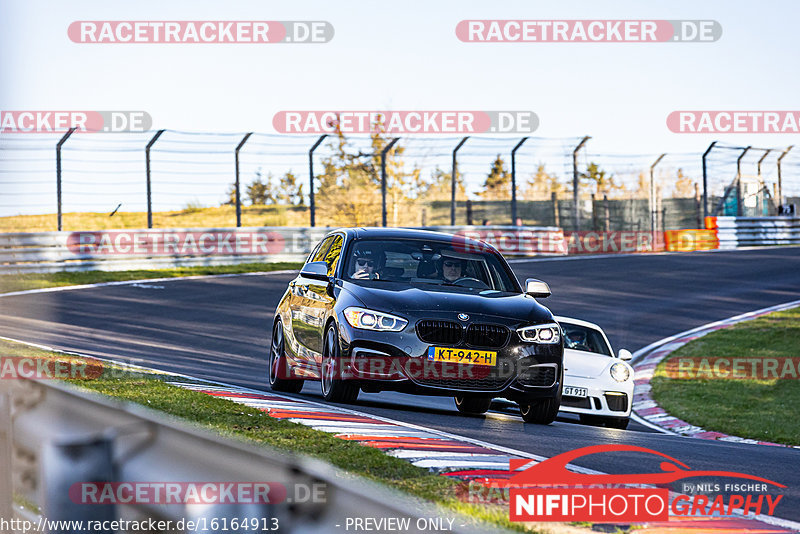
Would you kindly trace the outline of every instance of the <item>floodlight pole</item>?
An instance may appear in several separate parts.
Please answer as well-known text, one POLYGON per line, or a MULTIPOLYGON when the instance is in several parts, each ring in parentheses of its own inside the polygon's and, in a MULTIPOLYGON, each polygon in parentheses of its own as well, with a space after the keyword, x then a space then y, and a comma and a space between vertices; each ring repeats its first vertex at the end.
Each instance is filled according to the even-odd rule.
POLYGON ((466 142, 470 136, 466 136, 457 144, 452 153, 451 178, 451 202, 450 225, 455 227, 456 213, 456 187, 457 165, 457 152, 466 142))
POLYGON ((528 139, 528 137, 523 137, 511 151, 511 224, 516 226, 517 214, 517 197, 516 190, 517 192, 516 177, 516 152, 528 139))
POLYGON ((56 149, 57 192, 57 230, 62 232, 62 177, 61 154, 61 150, 63 145, 72 134, 76 131, 75 127, 69 129, 57 144, 56 149))
POLYGON ((386 205, 387 185, 386 162, 386 155, 388 152, 396 143, 401 138, 394 138, 384 148, 381 153, 381 184, 382 206, 382 226, 387 227, 387 209, 386 205))
POLYGON ((578 163, 577 156, 579 151, 591 137, 589 136, 585 136, 576 147, 573 151, 573 213, 573 217, 574 231, 576 232, 580 230, 580 221, 579 196, 579 186, 578 163))
POLYGON ((254 132, 248 132, 243 138, 236 148, 235 151, 235 199, 236 221, 236 226, 241 228, 241 207, 240 184, 240 175, 239 152, 254 132))

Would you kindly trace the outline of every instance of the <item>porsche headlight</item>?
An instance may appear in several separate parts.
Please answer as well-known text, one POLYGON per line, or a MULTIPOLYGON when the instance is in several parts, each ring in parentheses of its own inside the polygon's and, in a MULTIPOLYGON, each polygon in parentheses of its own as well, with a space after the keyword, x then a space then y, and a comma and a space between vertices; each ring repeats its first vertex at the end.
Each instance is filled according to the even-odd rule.
POLYGON ((623 382, 627 381, 630 377, 630 371, 628 367, 624 364, 618 362, 613 364, 610 368, 610 373, 612 378, 618 382, 623 382))
POLYGON ((525 327, 517 329, 517 332, 521 340, 528 342, 532 342, 544 344, 556 344, 560 343, 560 327, 554 323, 549 323, 547 324, 525 327))
POLYGON ((402 331, 408 323, 408 321, 400 317, 385 313, 357 307, 349 307, 344 310, 344 315, 348 323, 355 328, 379 331, 402 331))

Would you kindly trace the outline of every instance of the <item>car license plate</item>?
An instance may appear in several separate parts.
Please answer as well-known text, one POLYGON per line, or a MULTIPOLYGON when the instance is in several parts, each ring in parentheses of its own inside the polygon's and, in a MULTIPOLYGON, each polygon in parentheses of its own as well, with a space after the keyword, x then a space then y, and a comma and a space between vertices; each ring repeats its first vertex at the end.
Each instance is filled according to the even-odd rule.
POLYGON ((563 396, 583 397, 587 397, 587 388, 574 387, 570 386, 564 386, 563 391, 563 396))
POLYGON ((436 347, 429 347, 427 357, 429 361, 456 363, 487 366, 492 366, 496 365, 497 352, 477 350, 436 347))

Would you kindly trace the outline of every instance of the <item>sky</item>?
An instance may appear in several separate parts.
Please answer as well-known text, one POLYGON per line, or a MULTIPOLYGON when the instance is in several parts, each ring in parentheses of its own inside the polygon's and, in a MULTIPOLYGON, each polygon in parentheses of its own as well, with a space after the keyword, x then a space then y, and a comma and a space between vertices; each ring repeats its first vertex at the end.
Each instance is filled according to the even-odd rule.
POLYGON ((467 1, 341 2, 203 1, 191 0, 138 2, 4 0, 0 2, 0 110, 145 110, 153 117, 153 127, 193 132, 273 132, 272 117, 283 110, 532 110, 541 120, 535 136, 549 138, 592 137, 586 149, 598 154, 640 154, 645 162, 661 153, 700 154, 712 140, 742 146, 783 147, 800 143, 798 135, 675 134, 666 127, 666 116, 676 110, 797 110, 800 73, 795 66, 800 40, 796 27, 800 6, 796 1, 608 1, 467 1), (75 20, 323 20, 332 23, 336 36, 326 44, 80 44, 69 41, 66 28, 75 20), (463 43, 456 38, 455 25, 465 19, 714 19, 722 25, 722 37, 714 43, 463 43))

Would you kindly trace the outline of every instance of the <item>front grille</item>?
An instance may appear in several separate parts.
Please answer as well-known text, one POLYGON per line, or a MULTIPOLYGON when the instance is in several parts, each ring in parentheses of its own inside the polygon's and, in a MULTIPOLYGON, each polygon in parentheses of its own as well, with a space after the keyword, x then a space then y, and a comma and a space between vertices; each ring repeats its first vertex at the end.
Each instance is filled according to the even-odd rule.
POLYGON ((604 394, 609 410, 623 412, 627 411, 628 405, 628 395, 618 395, 604 394))
POLYGON ((466 343, 474 347, 497 348, 503 347, 507 343, 509 335, 509 330, 504 326, 488 324, 481 324, 471 324, 468 328, 466 334, 466 343))
POLYGON ((588 397, 583 397, 563 396, 562 398, 561 405, 569 407, 578 408, 591 409, 592 407, 590 401, 588 397))
POLYGON ((543 387, 550 387, 556 382, 556 368, 550 365, 546 366, 543 365, 539 366, 535 365, 521 371, 518 380, 521 383, 526 386, 543 387))
POLYGON ((502 391, 513 378, 513 364, 506 359, 499 359, 494 367, 471 365, 464 365, 447 362, 440 362, 426 361, 419 372, 409 373, 409 377, 417 384, 446 389, 470 391, 502 391))
POLYGON ((463 329, 461 325, 452 321, 432 320, 422 320, 417 323, 416 328, 418 337, 423 341, 427 343, 454 345, 461 343, 463 336, 463 329))

